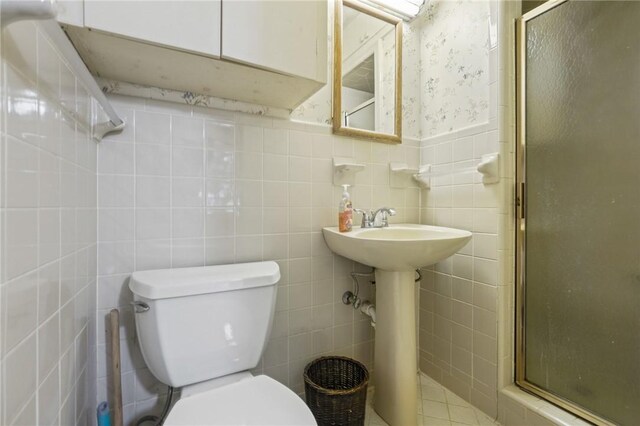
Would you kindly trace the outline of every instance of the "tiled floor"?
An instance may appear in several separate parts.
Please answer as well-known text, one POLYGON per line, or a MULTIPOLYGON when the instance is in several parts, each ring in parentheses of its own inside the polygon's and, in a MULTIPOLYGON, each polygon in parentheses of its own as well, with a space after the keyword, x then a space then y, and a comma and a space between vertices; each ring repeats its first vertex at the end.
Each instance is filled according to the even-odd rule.
MULTIPOLYGON (((426 426, 451 426, 466 425, 495 426, 499 425, 498 423, 435 381, 423 374, 420 375, 421 384, 419 390, 419 395, 421 399, 421 403, 418 407, 418 423, 426 426)), ((385 426, 388 424, 375 413, 372 406, 375 389, 373 388, 368 391, 366 418, 365 422, 367 426, 385 426)))

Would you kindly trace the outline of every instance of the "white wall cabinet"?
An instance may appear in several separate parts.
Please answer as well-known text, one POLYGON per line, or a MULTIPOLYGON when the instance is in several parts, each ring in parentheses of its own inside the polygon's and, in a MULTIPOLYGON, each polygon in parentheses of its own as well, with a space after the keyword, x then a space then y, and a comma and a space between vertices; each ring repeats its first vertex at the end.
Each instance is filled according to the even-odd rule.
POLYGON ((86 0, 84 7, 84 23, 86 27, 160 45, 203 54, 215 57, 220 57, 221 11, 221 0, 193 1, 99 1, 86 0))
POLYGON ((58 19, 63 24, 69 37, 91 71, 104 78, 169 89, 187 91, 263 105, 293 109, 326 84, 327 74, 328 0, 211 0, 201 1, 158 0, 144 1, 68 0, 58 19))
POLYGON ((57 0, 57 19, 60 23, 78 26, 84 26, 84 0, 57 0))
POLYGON ((288 1, 273 0, 269 1, 223 0, 222 19, 222 56, 226 59, 254 65, 275 71, 312 79, 326 79, 326 54, 318 50, 326 50, 327 30, 327 1, 308 0, 288 1), (324 62, 319 63, 320 56, 324 62))

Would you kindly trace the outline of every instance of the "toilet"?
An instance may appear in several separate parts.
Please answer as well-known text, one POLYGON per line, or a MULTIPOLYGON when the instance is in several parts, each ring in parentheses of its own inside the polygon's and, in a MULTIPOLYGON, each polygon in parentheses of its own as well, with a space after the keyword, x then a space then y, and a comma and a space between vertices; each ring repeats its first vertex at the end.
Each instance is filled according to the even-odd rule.
POLYGON ((270 333, 274 314, 277 289, 280 273, 276 262, 256 262, 252 263, 135 272, 131 277, 129 286, 134 295, 135 321, 139 344, 148 368, 159 381, 175 388, 181 388, 181 396, 168 413, 163 425, 316 425, 313 415, 302 399, 284 385, 265 375, 253 376, 249 371, 258 365, 270 333))

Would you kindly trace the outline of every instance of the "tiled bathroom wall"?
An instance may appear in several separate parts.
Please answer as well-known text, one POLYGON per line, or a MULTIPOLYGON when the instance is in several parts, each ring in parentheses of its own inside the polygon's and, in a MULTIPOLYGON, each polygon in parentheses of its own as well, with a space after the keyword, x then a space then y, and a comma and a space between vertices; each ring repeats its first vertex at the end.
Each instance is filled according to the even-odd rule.
MULTIPOLYGON (((0 424, 94 424, 96 401, 108 399, 106 374, 108 361, 104 319, 110 308, 119 307, 122 317, 123 391, 127 423, 157 409, 165 389, 151 376, 138 350, 128 288, 128 276, 136 270, 276 259, 282 269, 273 333, 257 372, 267 374, 302 393, 302 368, 311 358, 328 353, 351 355, 372 367, 373 333, 366 317, 339 302, 343 291, 353 289, 349 271, 367 269, 332 254, 323 243, 320 227, 335 224, 340 191, 331 184, 331 157, 348 155, 368 166, 352 189, 354 207, 371 208, 390 205, 399 211, 392 221, 426 223, 472 230, 472 242, 452 258, 424 270, 420 293, 420 369, 493 417, 499 411, 504 424, 545 421, 538 414, 562 420, 563 411, 532 401, 508 383, 512 383, 513 191, 513 99, 512 14, 495 18, 514 3, 430 1, 419 18, 405 27, 404 111, 405 133, 425 136, 421 141, 407 139, 399 147, 333 136, 329 127, 187 105, 114 95, 110 98, 128 124, 123 133, 107 137, 99 146, 90 137, 91 99, 34 23, 13 23, 1 36, 0 207, 0 424), (501 153, 501 183, 484 186, 478 174, 453 174, 433 178, 431 190, 389 187, 388 161, 428 164, 438 173, 475 165, 483 153, 501 153)), ((320 123, 327 121, 330 102, 324 97, 322 103, 308 101, 294 117, 317 116, 320 123)), ((372 287, 363 280, 360 284, 362 298, 372 297, 372 287)))
POLYGON ((421 222, 473 231, 473 237, 469 244, 454 256, 424 271, 421 288, 419 330, 421 370, 494 418, 497 413, 498 376, 498 289, 509 281, 508 273, 504 272, 512 247, 505 243, 511 185, 508 180, 508 163, 511 159, 505 133, 500 133, 498 116, 502 111, 498 97, 498 5, 493 2, 431 2, 425 12, 420 42, 423 60, 422 81, 423 126, 422 134, 428 136, 421 141, 421 164, 432 164, 432 171, 441 175, 431 179, 431 189, 421 192, 421 222), (483 184, 480 173, 463 173, 477 165, 482 155, 496 152, 501 154, 501 182, 494 184, 483 184))
MULTIPOLYGON (((423 274, 420 302, 420 366, 423 371, 484 411, 493 416, 496 410, 497 386, 497 287, 500 281, 498 261, 501 249, 498 231, 500 184, 485 185, 472 175, 456 175, 433 179, 431 189, 423 191, 423 223, 452 227, 472 231, 474 236, 469 244, 452 257, 435 265, 423 274)), ((423 145, 423 158, 433 158, 427 162, 437 165, 436 170, 466 166, 476 163, 482 153, 497 151, 497 131, 479 131, 455 136, 423 145)))
MULTIPOLYGON (((297 392, 303 392, 302 368, 309 360, 322 354, 335 353, 356 357, 372 368, 373 335, 368 317, 341 303, 342 292, 354 288, 349 274, 354 268, 367 269, 332 254, 324 243, 320 228, 336 225, 341 189, 332 185, 332 156, 351 157, 367 166, 358 176, 352 192, 354 207, 370 208, 388 205, 398 209, 397 222, 419 221, 419 191, 418 187, 393 188, 389 187, 389 161, 401 161, 417 168, 419 156, 418 140, 406 140, 400 147, 333 136, 328 125, 313 125, 194 106, 113 95, 109 98, 128 124, 123 134, 107 136, 99 146, 98 183, 99 200, 98 239, 98 322, 114 307, 119 307, 124 319, 123 346, 123 384, 125 412, 128 421, 157 407, 157 395, 166 392, 147 369, 139 353, 129 301, 128 278, 134 270, 195 266, 276 259, 282 270, 271 340, 256 371, 273 377, 297 392)), ((106 399, 106 348, 102 339, 98 347, 98 399, 106 399)), ((371 298, 371 285, 361 280, 361 298, 371 298)))
POLYGON ((93 401, 90 382, 95 370, 91 348, 95 339, 94 326, 96 270, 96 144, 90 137, 91 99, 35 23, 12 23, 2 34, 2 72, 1 101, 2 109, 0 149, 2 163, 0 208, 2 245, 0 288, 0 308, 1 424, 6 425, 86 425, 93 413, 93 401))

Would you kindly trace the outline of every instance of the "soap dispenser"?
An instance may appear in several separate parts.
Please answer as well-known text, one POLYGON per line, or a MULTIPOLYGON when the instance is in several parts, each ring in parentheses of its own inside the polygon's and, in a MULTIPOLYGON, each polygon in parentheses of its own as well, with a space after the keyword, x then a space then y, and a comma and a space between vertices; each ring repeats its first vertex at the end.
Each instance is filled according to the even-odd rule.
POLYGON ((353 212, 351 199, 348 190, 349 185, 343 185, 343 191, 342 198, 339 205, 339 232, 348 232, 352 230, 352 218, 353 212))

